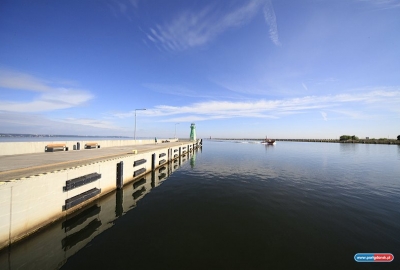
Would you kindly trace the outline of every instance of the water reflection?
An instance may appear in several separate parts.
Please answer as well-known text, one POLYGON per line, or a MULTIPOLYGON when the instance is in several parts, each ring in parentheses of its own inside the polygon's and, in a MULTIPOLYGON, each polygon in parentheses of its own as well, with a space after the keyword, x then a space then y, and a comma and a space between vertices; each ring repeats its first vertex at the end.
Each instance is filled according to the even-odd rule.
MULTIPOLYGON (((114 230, 96 239, 90 248, 86 248, 67 262, 65 269, 114 268, 117 263, 125 269, 180 269, 187 268, 206 269, 210 268, 239 269, 355 269, 354 254, 360 250, 373 250, 396 253, 400 244, 399 226, 400 214, 398 206, 400 201, 398 176, 400 172, 397 162, 397 148, 383 145, 345 145, 340 149, 340 144, 280 142, 275 146, 269 147, 259 144, 225 142, 221 143, 207 142, 207 152, 188 157, 191 166, 179 171, 163 189, 159 189, 146 199, 135 212, 127 214, 126 219, 121 219, 114 230), (344 158, 343 153, 350 153, 350 158, 344 158), (108 254, 104 258, 98 254, 108 254)), ((388 269, 399 269, 398 265, 390 264, 388 269)), ((162 173, 169 168, 161 169, 155 173, 162 173)), ((137 190, 147 186, 137 186, 137 190)))
POLYGON ((122 190, 117 190, 99 199, 94 203, 85 207, 66 217, 66 219, 58 221, 48 226, 41 231, 5 249, 0 252, 0 269, 58 269, 73 255, 88 244, 91 240, 104 231, 112 227, 117 219, 136 207, 139 200, 140 200, 153 189, 160 185, 189 158, 191 166, 194 166, 195 152, 194 152, 178 158, 127 185, 122 190))
POLYGON ((100 220, 96 218, 96 219, 93 220, 83 228, 80 230, 72 234, 68 235, 64 238, 63 238, 61 242, 62 248, 65 251, 69 250, 80 242, 83 241, 91 236, 94 232, 98 230, 98 229, 102 224, 100 220))
POLYGON ((190 159, 190 163, 192 170, 195 166, 196 156, 196 152, 195 154, 194 152, 190 159))
POLYGON ((275 147, 275 145, 263 144, 265 148, 265 150, 266 152, 271 151, 273 151, 275 147))
POLYGON ((340 146, 340 151, 345 154, 348 153, 353 153, 357 151, 358 150, 358 146, 360 146, 356 143, 341 143, 339 144, 340 146))
POLYGON ((76 227, 82 224, 87 220, 93 217, 95 217, 100 213, 101 209, 97 204, 96 204, 85 209, 75 216, 70 218, 63 222, 62 223, 62 229, 63 227, 65 232, 69 232, 70 231, 76 227))
POLYGON ((398 149, 397 147, 398 151, 398 157, 400 160, 400 145, 397 145, 398 149))
POLYGON ((115 195, 116 197, 115 217, 117 218, 121 216, 122 216, 123 212, 123 189, 118 189, 120 190, 117 190, 115 195))

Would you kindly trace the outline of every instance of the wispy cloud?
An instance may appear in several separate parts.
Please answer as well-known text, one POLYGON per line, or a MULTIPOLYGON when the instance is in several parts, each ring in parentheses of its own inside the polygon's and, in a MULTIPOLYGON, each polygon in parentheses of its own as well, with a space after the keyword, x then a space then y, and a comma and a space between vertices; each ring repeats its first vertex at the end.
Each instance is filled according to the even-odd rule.
POLYGON ((400 1, 398 0, 357 0, 357 1, 371 4, 375 7, 379 9, 387 9, 400 8, 400 1))
POLYGON ((308 92, 308 88, 303 82, 302 84, 303 88, 308 92))
POLYGON ((361 119, 365 120, 374 118, 375 120, 377 117, 377 113, 373 114, 368 114, 364 111, 359 110, 359 111, 351 109, 345 108, 341 108, 337 109, 333 109, 329 111, 340 115, 344 115, 344 117, 348 118, 361 120, 361 119))
POLYGON ((280 46, 281 44, 279 40, 278 29, 277 24, 276 17, 271 0, 267 0, 264 5, 263 10, 264 16, 266 21, 269 26, 269 35, 271 40, 272 40, 275 45, 280 46))
POLYGON ((90 135, 97 135, 101 134, 106 135, 113 135, 122 134, 128 130, 117 126, 111 122, 87 118, 83 119, 70 118, 62 119, 52 119, 37 113, 30 113, 8 112, 0 111, 0 131, 6 132, 17 133, 55 134, 90 135))
POLYGON ((229 79, 212 79, 211 81, 217 85, 236 94, 230 93, 229 97, 238 99, 246 99, 250 95, 265 95, 271 92, 271 89, 264 86, 260 80, 256 78, 246 79, 239 78, 241 79, 236 78, 236 81, 233 77, 229 79))
POLYGON ((100 119, 84 118, 65 118, 58 121, 65 123, 72 124, 76 124, 85 126, 98 128, 103 129, 120 130, 121 128, 117 126, 111 121, 104 120, 100 119))
MULTIPOLYGON (((324 96, 307 96, 299 98, 272 100, 262 100, 242 102, 222 101, 213 101, 201 102, 183 106, 176 106, 160 105, 142 112, 142 115, 150 117, 161 117, 165 121, 178 121, 178 119, 190 119, 205 120, 227 118, 245 117, 266 118, 275 118, 290 114, 298 114, 313 110, 339 109, 347 105, 366 107, 376 106, 382 109, 389 110, 396 113, 395 109, 400 105, 400 89, 386 89, 361 93, 332 95, 324 96)), ((132 116, 134 112, 114 114, 115 117, 123 118, 132 116)), ((326 120, 328 115, 324 112, 321 112, 322 117, 326 120)))
POLYGON ((3 88, 34 91, 37 92, 43 92, 50 91, 52 87, 48 86, 49 82, 42 79, 37 78, 29 74, 0 69, 0 87, 3 88))
POLYGON ((142 86, 156 92, 165 94, 174 95, 182 97, 184 96, 186 97, 207 98, 211 98, 211 96, 209 95, 203 94, 202 92, 193 90, 189 87, 178 85, 163 84, 157 83, 143 83, 142 86))
POLYGON ((195 122, 199 121, 210 120, 210 117, 202 117, 195 115, 188 115, 190 116, 186 116, 171 118, 160 122, 163 122, 195 122))
POLYGON ((320 112, 322 117, 323 117, 324 121, 327 121, 327 113, 322 111, 320 112))
POLYGON ((33 100, 27 101, 0 100, 0 110, 12 112, 39 112, 50 111, 69 108, 79 106, 93 98, 93 95, 84 90, 58 85, 50 81, 41 79, 31 75, 23 73, 6 70, 0 70, 0 88, 3 88, 7 90, 21 90, 25 91, 40 92, 33 100))
POLYGON ((151 27, 146 35, 149 40, 158 46, 170 51, 181 51, 190 48, 206 44, 212 40, 218 35, 231 28, 240 26, 250 21, 262 7, 263 8, 265 19, 269 26, 269 31, 271 39, 276 45, 280 45, 278 34, 275 14, 272 5, 271 1, 254 0, 248 1, 244 4, 240 6, 222 13, 213 5, 208 6, 198 11, 186 11, 182 12, 176 16, 169 22, 161 24, 157 24, 153 27, 151 27))
POLYGON ((109 1, 108 4, 109 7, 114 16, 117 17, 120 15, 122 15, 126 17, 130 20, 131 20, 130 15, 131 12, 132 14, 132 10, 136 10, 139 6, 139 0, 116 0, 112 1, 109 1))
POLYGON ((316 80, 315 79, 314 84, 319 85, 323 85, 335 83, 339 81, 338 79, 334 78, 330 77, 332 78, 328 78, 320 80, 316 80))

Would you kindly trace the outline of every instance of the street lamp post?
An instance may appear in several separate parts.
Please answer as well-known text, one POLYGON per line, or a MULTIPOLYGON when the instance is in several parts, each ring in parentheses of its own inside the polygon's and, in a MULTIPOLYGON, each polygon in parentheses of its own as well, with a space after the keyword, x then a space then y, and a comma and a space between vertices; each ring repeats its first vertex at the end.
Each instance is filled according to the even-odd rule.
POLYGON ((135 142, 136 140, 136 111, 139 110, 147 110, 145 109, 135 109, 135 122, 134 137, 135 142))
POLYGON ((176 140, 176 125, 180 123, 175 123, 175 132, 174 137, 176 140))

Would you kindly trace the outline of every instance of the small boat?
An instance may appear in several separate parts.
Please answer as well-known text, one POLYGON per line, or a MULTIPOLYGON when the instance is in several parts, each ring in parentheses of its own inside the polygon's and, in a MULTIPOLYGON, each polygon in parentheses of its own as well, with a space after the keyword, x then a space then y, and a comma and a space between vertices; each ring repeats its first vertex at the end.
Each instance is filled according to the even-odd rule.
POLYGON ((276 140, 272 139, 268 139, 268 137, 266 137, 266 139, 261 142, 261 144, 274 145, 276 144, 276 140))

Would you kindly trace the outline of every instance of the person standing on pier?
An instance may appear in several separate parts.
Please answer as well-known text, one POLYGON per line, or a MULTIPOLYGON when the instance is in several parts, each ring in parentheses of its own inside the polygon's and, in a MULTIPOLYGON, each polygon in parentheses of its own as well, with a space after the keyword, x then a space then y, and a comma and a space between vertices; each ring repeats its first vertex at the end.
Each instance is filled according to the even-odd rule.
POLYGON ((157 138, 155 136, 155 144, 157 144, 157 138))

